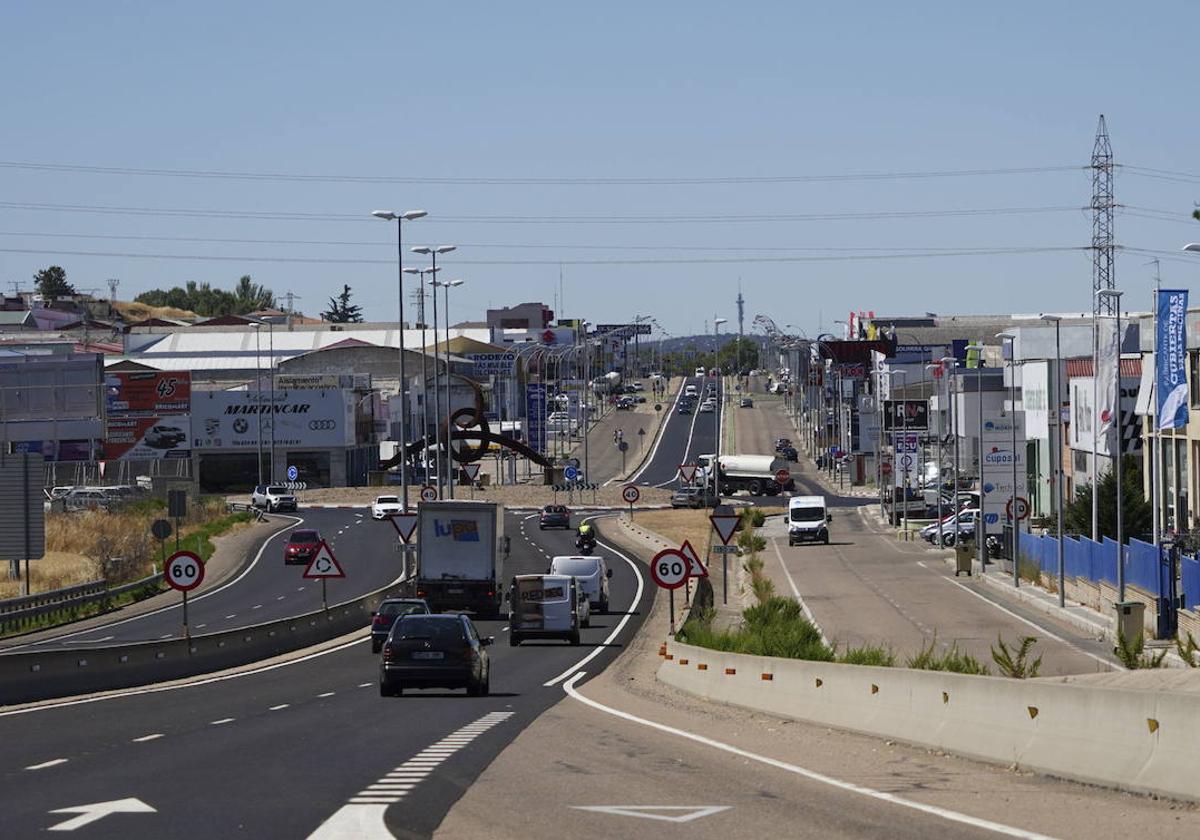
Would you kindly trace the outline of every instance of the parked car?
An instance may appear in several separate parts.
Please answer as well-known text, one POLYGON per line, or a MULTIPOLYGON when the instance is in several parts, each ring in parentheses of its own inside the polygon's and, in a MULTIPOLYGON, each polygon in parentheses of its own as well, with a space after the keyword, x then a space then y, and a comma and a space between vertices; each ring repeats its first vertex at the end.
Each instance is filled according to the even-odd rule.
POLYGON ((489 693, 490 663, 486 648, 494 643, 494 637, 481 637, 470 618, 460 614, 409 614, 396 620, 382 650, 379 683, 380 696, 399 696, 405 688, 465 688, 470 696, 485 696, 489 693))
POLYGON ((377 496, 372 506, 372 518, 376 520, 383 520, 391 516, 399 514, 403 512, 403 507, 401 501, 398 496, 390 495, 377 496))
POLYGON ((292 531, 284 547, 284 561, 286 565, 302 564, 307 565, 312 559, 320 548, 323 541, 319 531, 312 529, 300 529, 292 531))
POLYGON ((607 613, 609 605, 609 580, 612 576, 612 572, 602 557, 594 555, 565 555, 552 558, 547 574, 552 575, 568 575, 575 578, 579 587, 586 593, 590 605, 596 608, 602 613, 607 613))
POLYGON ((566 506, 550 504, 544 507, 540 513, 539 522, 539 529, 544 530, 547 528, 555 528, 570 529, 570 511, 566 506))
POLYGON ((739 402, 739 407, 744 408, 752 408, 754 404, 752 397, 748 396, 743 396, 739 402))
POLYGON ((626 396, 619 398, 616 402, 616 406, 617 410, 632 410, 637 402, 630 397, 626 396))
POLYGON ((385 598, 372 614, 371 635, 372 653, 379 653, 387 639, 396 620, 405 615, 420 614, 430 614, 430 610, 425 600, 416 598, 385 598))
POLYGON ((672 508, 699 508, 714 507, 720 503, 719 497, 713 493, 711 487, 705 486, 680 487, 672 494, 671 501, 672 508))
POLYGON ((270 512, 284 510, 297 511, 297 498, 285 487, 277 485, 258 485, 251 493, 250 502, 253 507, 262 508, 270 512))

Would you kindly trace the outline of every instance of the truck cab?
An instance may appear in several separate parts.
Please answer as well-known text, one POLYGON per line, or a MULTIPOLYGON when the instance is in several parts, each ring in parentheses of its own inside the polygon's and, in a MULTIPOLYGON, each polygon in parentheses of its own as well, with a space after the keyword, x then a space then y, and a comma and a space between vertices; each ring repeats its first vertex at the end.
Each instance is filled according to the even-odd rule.
POLYGON ((825 496, 797 496, 789 500, 787 523, 788 529, 788 545, 793 546, 798 542, 822 542, 828 546, 829 540, 828 524, 833 518, 828 511, 825 496))

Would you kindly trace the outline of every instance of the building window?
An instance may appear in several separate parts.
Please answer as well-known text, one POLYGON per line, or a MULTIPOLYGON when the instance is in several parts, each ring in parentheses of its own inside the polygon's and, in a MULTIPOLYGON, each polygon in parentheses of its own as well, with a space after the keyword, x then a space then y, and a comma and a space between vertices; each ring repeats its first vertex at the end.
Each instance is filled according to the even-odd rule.
POLYGON ((1188 369, 1190 404, 1193 407, 1200 407, 1200 351, 1189 351, 1188 357, 1189 359, 1188 369))

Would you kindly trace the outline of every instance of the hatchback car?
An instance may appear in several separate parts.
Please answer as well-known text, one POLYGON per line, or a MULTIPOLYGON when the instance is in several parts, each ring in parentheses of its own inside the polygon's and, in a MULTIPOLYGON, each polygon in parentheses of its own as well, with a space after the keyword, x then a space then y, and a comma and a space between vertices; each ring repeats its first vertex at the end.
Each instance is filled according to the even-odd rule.
POLYGON ((307 565, 317 553, 321 546, 323 541, 319 531, 311 529, 298 529, 291 533, 284 547, 284 561, 286 565, 302 564, 307 565))
POLYGON ((699 413, 715 413, 715 403, 709 401, 705 401, 700 405, 699 409, 699 413))
POLYGON ((570 511, 565 505, 546 505, 541 511, 539 519, 539 529, 544 530, 547 528, 555 528, 570 529, 570 511))
POLYGON ((465 688, 470 696, 485 696, 489 693, 490 665, 486 648, 494 643, 494 637, 480 637, 472 621, 464 615, 439 614, 429 615, 404 615, 396 620, 383 647, 379 676, 380 696, 399 696, 405 688, 465 688))
POLYGON ((387 639, 393 625, 401 616, 413 614, 430 614, 430 609, 424 599, 411 598, 385 598, 380 604, 377 610, 372 613, 371 635, 372 653, 378 653, 387 639))

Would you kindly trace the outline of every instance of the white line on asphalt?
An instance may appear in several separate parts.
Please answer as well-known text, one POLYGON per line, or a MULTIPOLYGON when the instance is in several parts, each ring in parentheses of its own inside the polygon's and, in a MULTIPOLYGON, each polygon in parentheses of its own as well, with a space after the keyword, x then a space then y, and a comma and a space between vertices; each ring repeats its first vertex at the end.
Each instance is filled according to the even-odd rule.
POLYGON ((801 595, 790 572, 787 567, 779 547, 778 541, 775 537, 770 540, 773 547, 791 589, 792 589, 795 599, 799 604, 804 615, 817 630, 822 640, 828 645, 829 642, 822 629, 809 609, 801 595))
POLYGON ((337 692, 331 691, 323 693, 319 694, 318 693, 317 698, 319 699, 328 698, 326 697, 334 696, 337 692))
MULTIPOLYGON (((659 447, 666 436, 666 429, 677 408, 680 399, 684 391, 684 386, 682 383, 674 401, 668 410, 670 414, 661 421, 654 444, 648 457, 637 471, 627 479, 627 483, 636 482, 648 467, 653 463, 659 447)), ((616 477, 604 482, 603 486, 607 486, 616 481, 616 477)))
MULTIPOLYGON (((531 513, 521 518, 524 520, 527 520, 539 516, 539 513, 531 513)), ((519 526, 523 529, 524 525, 519 526)))
POLYGON ((751 752, 701 735, 653 721, 604 705, 580 694, 575 688, 575 683, 585 675, 581 671, 563 685, 565 692, 571 697, 595 709, 628 721, 702 744, 706 746, 798 775, 819 783, 934 816, 945 820, 1026 840, 1052 840, 1049 836, 905 798, 895 794, 844 781, 797 765, 751 752))
POLYGON ((222 725, 236 721, 234 718, 224 718, 209 722, 211 726, 212 725, 222 725))
POLYGON ((281 710, 289 708, 290 704, 285 703, 283 704, 276 705, 269 708, 270 711, 274 711, 281 710))
POLYGON ((301 586, 297 588, 297 592, 302 591, 306 588, 303 586, 301 586))
POLYGON ((143 743, 159 739, 165 737, 162 733, 155 733, 132 739, 133 742, 138 743, 143 743))
POLYGON ((25 767, 26 770, 39 770, 62 764, 67 763, 69 759, 60 758, 25 767))
POLYGON ((160 636, 159 639, 167 639, 172 638, 173 634, 169 633, 160 636))
POLYGON ((374 685, 374 683, 368 682, 364 683, 362 683, 357 686, 359 688, 368 688, 374 685))
POLYGON ((280 595, 275 599, 278 601, 284 600, 287 597, 284 595, 280 595))
POLYGON ((252 607, 252 610, 256 610, 261 608, 264 605, 260 604, 257 604, 252 607))
POLYGON ((565 679, 585 665, 604 650, 623 630, 641 600, 644 588, 643 577, 636 563, 627 556, 610 545, 598 541, 599 545, 625 561, 631 568, 637 581, 637 588, 631 606, 602 644, 597 646, 594 650, 562 673, 542 685, 545 687, 550 687, 565 679))
POLYGON ((201 629, 207 626, 207 623, 196 624, 196 629, 201 629))
POLYGON ((231 614, 224 617, 227 621, 236 617, 236 614, 231 614))
POLYGON ((114 638, 114 636, 110 635, 101 638, 91 639, 81 639, 77 641, 87 643, 97 643, 106 641, 110 640, 114 638))

